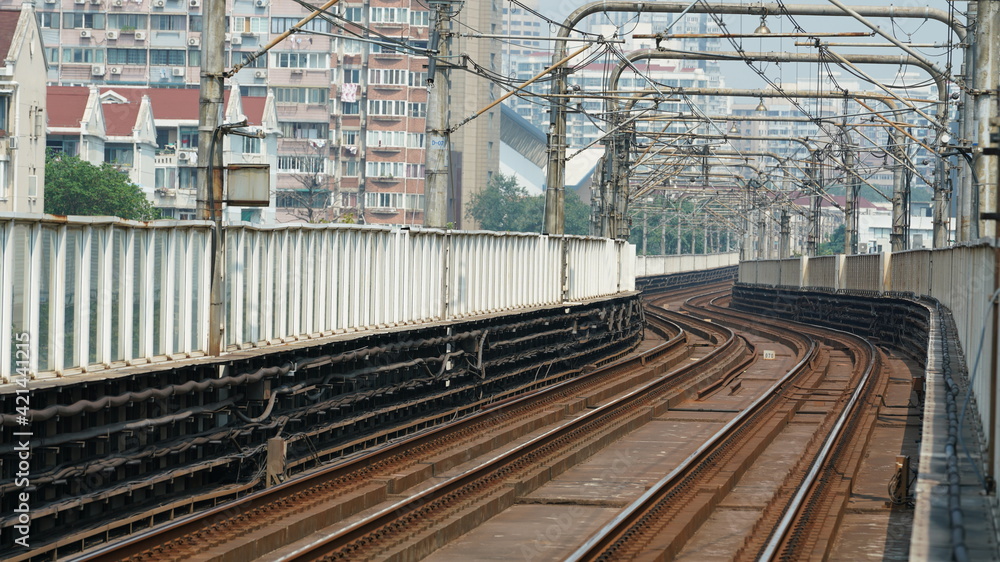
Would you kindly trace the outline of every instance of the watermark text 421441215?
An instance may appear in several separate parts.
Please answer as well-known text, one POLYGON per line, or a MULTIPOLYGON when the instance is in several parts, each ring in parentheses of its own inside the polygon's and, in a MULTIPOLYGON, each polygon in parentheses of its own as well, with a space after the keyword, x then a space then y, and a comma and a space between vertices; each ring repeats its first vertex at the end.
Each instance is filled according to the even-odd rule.
POLYGON ((25 548, 30 548, 31 498, 31 486, 30 471, 31 449, 30 440, 32 434, 30 428, 31 418, 30 414, 31 404, 28 383, 30 379, 29 365, 31 354, 31 341, 28 333, 18 333, 14 335, 15 355, 15 405, 17 425, 12 434, 12 440, 15 445, 13 453, 17 456, 13 460, 16 467, 14 482, 17 489, 14 512, 18 523, 14 526, 16 544, 25 548))

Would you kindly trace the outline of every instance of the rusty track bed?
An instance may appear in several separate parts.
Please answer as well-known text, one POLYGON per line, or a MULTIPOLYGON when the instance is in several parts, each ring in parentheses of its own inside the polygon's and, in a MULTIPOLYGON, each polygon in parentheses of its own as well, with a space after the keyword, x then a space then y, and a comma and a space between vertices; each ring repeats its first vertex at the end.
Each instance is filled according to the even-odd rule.
POLYGON ((700 304, 685 304, 686 311, 710 317, 715 321, 747 326, 782 337, 798 338, 809 342, 810 351, 767 392, 727 424, 671 473, 664 477, 576 550, 569 560, 655 559, 676 556, 690 536, 708 519, 708 515, 765 447, 748 443, 768 443, 794 412, 794 399, 787 395, 791 384, 810 386, 808 367, 817 355, 816 339, 835 340, 850 348, 856 359, 850 397, 839 402, 843 406, 838 416, 828 415, 822 426, 830 428, 826 440, 814 439, 807 451, 769 502, 742 549, 737 554, 737 559, 795 559, 824 557, 837 523, 836 501, 843 503, 842 479, 833 471, 848 471, 851 445, 866 441, 864 428, 873 426, 863 405, 873 386, 869 381, 879 370, 880 354, 867 342, 848 334, 774 321, 762 322, 759 318, 727 310, 699 298, 700 304))
MULTIPOLYGON (((652 381, 584 414, 462 474, 390 506, 346 528, 329 534, 285 555, 281 560, 305 560, 416 559, 431 552, 464 531, 470 522, 489 518, 552 477, 650 419, 658 406, 663 407, 672 399, 679 399, 683 388, 693 393, 699 383, 705 384, 706 365, 720 377, 728 376, 731 371, 744 369, 749 361, 743 341, 727 330, 730 335, 723 344, 711 351, 702 361, 679 368, 671 376, 652 381)), ((719 330, 716 325, 686 318, 689 323, 701 324, 706 330, 719 330)))
MULTIPOLYGON (((689 337, 680 327, 663 316, 654 313, 649 316, 651 329, 669 340, 639 355, 610 364, 600 370, 552 386, 532 395, 507 399, 453 424, 436 428, 379 450, 366 453, 350 461, 251 495, 79 556, 76 560, 181 559, 214 546, 259 532, 292 514, 300 513, 335 498, 363 492, 366 483, 381 475, 390 475, 404 470, 442 450, 459 448, 486 432, 500 430, 558 401, 574 395, 589 393, 595 399, 603 399, 612 393, 622 391, 623 374, 660 361, 659 373, 678 361, 689 337)), ((736 341, 730 331, 728 339, 720 337, 720 327, 693 320, 686 320, 703 337, 731 345, 736 341)), ((360 506, 347 506, 337 514, 340 519, 360 510, 360 506)))

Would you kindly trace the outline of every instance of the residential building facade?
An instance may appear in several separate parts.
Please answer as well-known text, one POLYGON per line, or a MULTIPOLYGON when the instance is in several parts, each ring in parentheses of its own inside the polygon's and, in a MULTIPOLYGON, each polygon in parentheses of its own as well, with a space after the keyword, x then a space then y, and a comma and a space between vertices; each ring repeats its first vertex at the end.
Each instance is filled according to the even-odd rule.
POLYGON ((45 123, 47 112, 45 96, 38 93, 45 90, 46 63, 33 5, 29 2, 16 7, 0 6, 0 93, 0 212, 40 213, 44 210, 45 123))
MULTIPOLYGON (((230 83, 247 99, 273 97, 278 131, 275 185, 278 220, 296 220, 306 213, 314 220, 342 220, 371 223, 420 224, 423 219, 423 192, 427 62, 426 53, 435 16, 426 2, 389 0, 344 1, 282 40, 265 55, 252 61, 250 56, 310 13, 294 0, 227 0, 225 45, 228 68, 243 64, 230 83)), ((198 89, 204 26, 201 0, 38 0, 38 22, 49 65, 47 76, 49 84, 60 86, 136 86, 156 88, 198 89)), ((485 115, 481 123, 472 123, 453 134, 453 178, 458 190, 484 186, 497 165, 499 130, 485 115)), ((452 70, 453 121, 464 117, 467 107, 487 105, 491 94, 488 79, 458 70, 452 70)), ((498 28, 500 19, 498 2, 467 2, 461 13, 464 24, 498 28)), ((456 39, 453 48, 481 64, 500 67, 499 55, 491 41, 456 39)), ((21 0, 0 0, 1 9, 21 0)), ((455 200, 468 199, 456 191, 455 200)))

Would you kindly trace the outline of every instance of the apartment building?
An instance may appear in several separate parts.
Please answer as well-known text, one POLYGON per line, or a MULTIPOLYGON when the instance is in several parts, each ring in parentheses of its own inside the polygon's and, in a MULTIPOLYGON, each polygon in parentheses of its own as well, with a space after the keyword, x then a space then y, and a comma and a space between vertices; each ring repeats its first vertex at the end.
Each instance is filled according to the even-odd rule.
POLYGON ((33 7, 30 3, 14 8, 0 7, 0 97, 0 211, 28 213, 42 213, 44 206, 45 136, 46 101, 44 96, 37 96, 38 92, 44 91, 45 61, 33 7))
MULTIPOLYGON (((307 213, 314 220, 345 220, 370 223, 421 224, 423 215, 424 149, 427 105, 426 52, 434 19, 428 3, 405 0, 342 1, 332 8, 329 15, 315 19, 271 49, 267 55, 250 62, 247 57, 289 29, 310 12, 292 0, 227 0, 226 67, 246 63, 227 86, 238 88, 244 99, 273 97, 278 131, 275 189, 278 220, 293 220, 307 213)), ((38 22, 48 64, 47 77, 50 85, 197 89, 202 55, 202 0, 37 0, 38 22)), ((498 149, 487 145, 500 132, 486 120, 458 131, 453 137, 455 183, 461 189, 484 185, 497 165, 498 149)), ((486 79, 456 69, 452 77, 456 116, 466 105, 489 104, 490 88, 486 79)), ((497 2, 467 2, 461 13, 464 24, 493 26, 500 19, 497 2)), ((455 45, 477 62, 500 65, 490 58, 491 44, 455 45)), ((0 8, 14 5, 21 0, 0 0, 0 8)))

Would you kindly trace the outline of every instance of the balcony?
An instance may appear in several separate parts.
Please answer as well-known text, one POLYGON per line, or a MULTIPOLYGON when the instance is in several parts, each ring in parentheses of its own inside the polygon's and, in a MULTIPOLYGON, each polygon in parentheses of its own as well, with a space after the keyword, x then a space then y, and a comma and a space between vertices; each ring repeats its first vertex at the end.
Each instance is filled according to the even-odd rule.
POLYGON ((371 181, 382 184, 395 184, 401 181, 403 178, 392 176, 378 176, 367 178, 371 181))
POLYGON ((403 150, 402 147, 376 145, 378 146, 369 146, 368 149, 374 152, 385 154, 398 154, 403 150))
POLYGON ((154 162, 157 167, 177 167, 177 154, 173 151, 163 151, 157 153, 154 157, 154 162))

